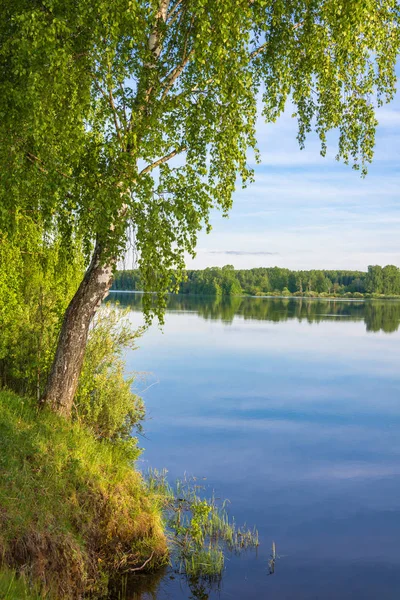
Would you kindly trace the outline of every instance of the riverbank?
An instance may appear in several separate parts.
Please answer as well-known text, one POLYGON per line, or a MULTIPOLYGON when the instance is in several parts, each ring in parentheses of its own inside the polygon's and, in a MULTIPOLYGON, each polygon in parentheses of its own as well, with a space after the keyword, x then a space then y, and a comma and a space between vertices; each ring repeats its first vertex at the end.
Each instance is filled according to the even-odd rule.
POLYGON ((287 294, 280 292, 272 292, 252 294, 242 294, 246 297, 263 297, 286 298, 291 298, 308 299, 317 298, 331 300, 356 300, 377 299, 400 300, 400 295, 395 295, 375 294, 355 292, 354 293, 348 292, 341 294, 330 294, 325 292, 319 293, 311 291, 303 293, 297 292, 292 294, 290 293, 287 294))
POLYGON ((140 453, 136 446, 119 441, 114 442, 96 439, 89 429, 77 423, 71 423, 48 411, 39 411, 33 401, 23 399, 10 392, 0 391, 0 410, 2 417, 0 424, 0 553, 1 567, 24 573, 29 580, 36 582, 42 593, 58 599, 75 598, 85 592, 102 592, 107 586, 108 579, 112 574, 142 567, 145 562, 148 569, 156 568, 167 561, 168 555, 159 495, 151 491, 133 465, 140 453))
MULTIPOLYGON (((353 293, 348 292, 344 294, 333 294, 312 292, 287 294, 278 292, 262 292, 254 294, 244 292, 240 294, 228 295, 208 295, 193 293, 182 293, 178 294, 172 293, 167 294, 170 296, 195 296, 214 299, 245 298, 278 298, 282 299, 286 298, 307 299, 346 300, 368 300, 372 299, 385 300, 400 300, 400 295, 391 295, 377 294, 361 293, 357 292, 353 293)), ((146 292, 139 290, 111 289, 109 293, 144 294, 153 292, 146 292)))

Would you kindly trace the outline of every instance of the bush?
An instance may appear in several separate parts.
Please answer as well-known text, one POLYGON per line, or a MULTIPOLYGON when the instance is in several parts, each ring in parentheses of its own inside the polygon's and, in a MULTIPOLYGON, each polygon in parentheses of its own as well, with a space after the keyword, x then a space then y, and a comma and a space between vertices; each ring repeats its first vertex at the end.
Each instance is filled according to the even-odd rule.
POLYGON ((83 367, 74 404, 74 418, 89 427, 97 437, 112 440, 120 438, 130 440, 133 427, 140 429, 145 413, 143 401, 131 391, 134 380, 133 376, 125 377, 124 373, 125 365, 123 355, 125 348, 135 348, 137 339, 142 333, 143 329, 133 330, 127 318, 129 310, 123 310, 115 305, 108 304, 99 311, 94 320, 90 333, 83 367))
POLYGON ((105 587, 109 574, 141 564, 150 558, 149 567, 158 565, 165 561, 167 549, 163 528, 159 498, 150 492, 139 473, 131 466, 140 453, 137 448, 120 440, 112 442, 96 439, 88 428, 78 423, 72 423, 46 410, 39 411, 34 403, 4 391, 0 393, 0 496, 0 561, 3 567, 24 571, 29 577, 40 583, 43 592, 50 592, 59 600, 79 597, 84 591, 97 590, 105 587))

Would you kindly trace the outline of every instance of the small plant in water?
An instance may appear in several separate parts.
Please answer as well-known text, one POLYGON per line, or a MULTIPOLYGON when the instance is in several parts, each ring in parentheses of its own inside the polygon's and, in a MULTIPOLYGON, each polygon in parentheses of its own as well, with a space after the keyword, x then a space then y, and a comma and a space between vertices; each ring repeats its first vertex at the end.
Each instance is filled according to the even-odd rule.
POLYGON ((170 533, 171 547, 171 558, 178 573, 186 575, 189 581, 200 578, 212 582, 219 582, 224 567, 226 551, 237 553, 250 548, 257 548, 259 544, 257 530, 237 527, 234 521, 230 521, 226 509, 227 501, 220 504, 214 496, 206 500, 201 493, 203 486, 196 484, 196 479, 192 478, 177 481, 174 487, 170 486, 167 480, 167 471, 151 470, 148 475, 148 484, 153 491, 159 493, 161 499, 164 504, 167 526, 170 533))

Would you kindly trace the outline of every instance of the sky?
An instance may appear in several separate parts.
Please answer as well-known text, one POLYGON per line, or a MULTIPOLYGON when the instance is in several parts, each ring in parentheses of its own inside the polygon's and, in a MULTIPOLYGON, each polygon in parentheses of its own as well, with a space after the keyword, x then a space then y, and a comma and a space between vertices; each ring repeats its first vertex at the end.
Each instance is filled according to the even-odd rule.
POLYGON ((280 266, 295 269, 353 269, 366 270, 369 264, 400 264, 400 91, 393 102, 380 109, 377 114, 379 122, 374 160, 365 179, 361 178, 360 173, 335 160, 336 148, 334 134, 326 158, 320 157, 320 146, 316 135, 308 137, 305 150, 300 150, 296 139, 297 123, 291 116, 290 106, 276 124, 265 124, 261 117, 258 121, 257 131, 262 160, 262 165, 252 165, 255 170, 255 182, 244 190, 239 188, 235 194, 233 207, 227 220, 216 210, 212 215, 212 232, 208 235, 204 232, 199 235, 196 259, 187 258, 187 268, 201 268, 231 264, 238 268, 280 266))

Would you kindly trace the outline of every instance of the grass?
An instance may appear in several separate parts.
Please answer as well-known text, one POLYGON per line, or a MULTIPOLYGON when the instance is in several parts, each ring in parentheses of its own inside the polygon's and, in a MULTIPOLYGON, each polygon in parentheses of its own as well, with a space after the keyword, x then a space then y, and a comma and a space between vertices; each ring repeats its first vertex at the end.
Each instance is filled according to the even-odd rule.
POLYGON ((98 592, 105 589, 109 576, 117 572, 128 572, 132 569, 155 568, 168 559, 160 495, 147 485, 133 466, 140 452, 134 445, 123 442, 98 441, 86 427, 71 423, 46 410, 39 411, 33 402, 21 398, 10 392, 0 390, 0 560, 2 568, 0 582, 1 598, 37 600, 37 595, 29 596, 23 579, 16 578, 12 572, 24 573, 28 580, 37 582, 42 593, 58 600, 78 597, 85 592, 98 592))
POLYGON ((193 480, 177 481, 173 488, 168 484, 166 472, 152 471, 145 479, 133 466, 140 453, 133 441, 101 441, 87 428, 77 423, 71 423, 46 410, 39 411, 35 403, 7 391, 0 392, 0 600, 71 600, 89 593, 93 597, 104 597, 109 580, 156 569, 170 560, 175 571, 200 586, 221 581, 227 552, 238 552, 259 546, 257 531, 238 527, 228 516, 225 503, 220 504, 214 497, 206 499, 200 486, 193 480))
POLYGON ((149 489, 154 494, 159 493, 164 502, 164 509, 166 516, 167 527, 170 533, 171 557, 178 573, 183 574, 189 578, 199 578, 208 581, 219 581, 224 569, 226 552, 240 553, 245 550, 257 548, 259 544, 258 533, 255 529, 251 530, 245 527, 237 527, 234 521, 229 518, 226 508, 227 502, 220 504, 214 496, 210 499, 203 498, 202 486, 197 484, 195 480, 187 479, 177 482, 173 488, 168 484, 166 471, 159 472, 153 469, 147 476, 149 489))
POLYGON ((0 596, 1 600, 45 600, 44 596, 40 595, 38 590, 35 590, 34 587, 29 585, 24 577, 18 577, 15 572, 8 569, 2 569, 0 572, 0 596))

